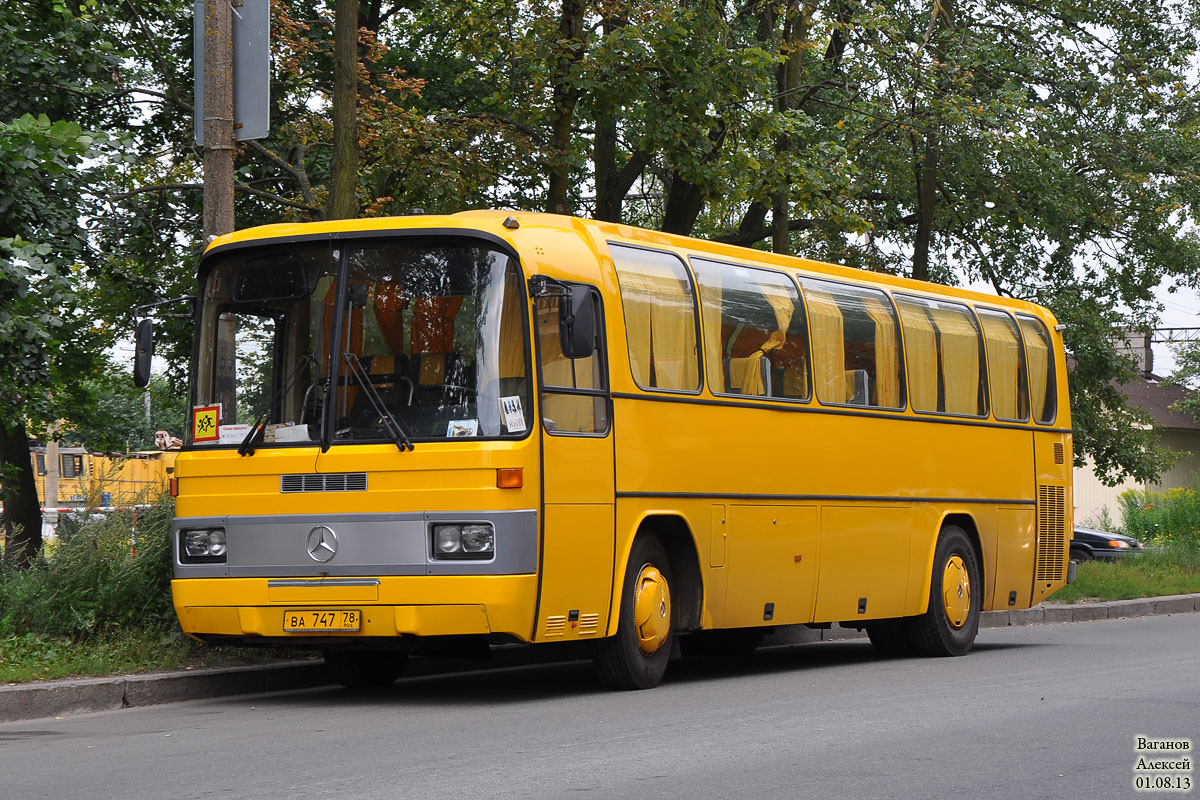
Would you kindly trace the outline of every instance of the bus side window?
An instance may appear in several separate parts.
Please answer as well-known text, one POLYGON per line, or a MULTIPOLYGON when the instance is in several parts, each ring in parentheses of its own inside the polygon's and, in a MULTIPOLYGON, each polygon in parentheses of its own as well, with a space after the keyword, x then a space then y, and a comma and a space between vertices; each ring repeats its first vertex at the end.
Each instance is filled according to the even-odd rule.
POLYGON ((996 418, 1011 421, 1026 421, 1028 417, 1028 398, 1025 381, 1025 359, 1017 326, 1009 315, 1003 312, 981 308, 976 308, 983 330, 987 352, 992 410, 996 418))
POLYGON ((692 283, 681 260, 669 253, 612 245, 611 252, 618 276, 627 335, 630 364, 635 382, 640 388, 694 392, 700 391, 698 358, 696 312, 692 283))
POLYGON ((986 413, 986 393, 983 381, 983 343, 978 326, 969 308, 962 304, 898 295, 896 300, 900 313, 905 339, 909 399, 915 411, 983 417, 986 413))
MULTIPOLYGON (((604 434, 608 431, 607 391, 601 351, 597 349, 588 357, 571 359, 563 354, 559 323, 559 296, 537 297, 535 308, 541 375, 541 412, 544 426, 548 432, 560 434, 604 434)), ((598 296, 592 291, 593 317, 598 328, 601 320, 598 296)))
POLYGON ((801 278, 812 337, 814 383, 818 400, 824 404, 866 406, 897 409, 904 407, 898 324, 894 310, 886 295, 878 290, 821 280, 801 278))
POLYGON ((1041 424, 1048 424, 1053 422, 1056 416, 1056 392, 1053 361, 1050 356, 1051 351, 1045 326, 1035 318, 1018 314, 1017 319, 1023 336, 1027 361, 1031 409, 1034 420, 1041 424))
POLYGON ((810 397, 806 322, 798 292, 786 276, 768 271, 692 258, 701 300, 702 327, 706 352, 707 376, 711 392, 755 396, 778 397, 806 400, 810 397))

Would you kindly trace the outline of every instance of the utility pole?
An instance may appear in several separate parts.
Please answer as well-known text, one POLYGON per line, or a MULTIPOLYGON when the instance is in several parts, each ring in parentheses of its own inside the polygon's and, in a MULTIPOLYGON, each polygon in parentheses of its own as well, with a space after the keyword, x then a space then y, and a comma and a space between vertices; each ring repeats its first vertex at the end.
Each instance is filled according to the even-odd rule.
POLYGON ((204 149, 203 234, 206 245, 213 237, 234 231, 234 193, 233 162, 234 140, 232 1, 228 0, 204 0, 203 145, 204 149))

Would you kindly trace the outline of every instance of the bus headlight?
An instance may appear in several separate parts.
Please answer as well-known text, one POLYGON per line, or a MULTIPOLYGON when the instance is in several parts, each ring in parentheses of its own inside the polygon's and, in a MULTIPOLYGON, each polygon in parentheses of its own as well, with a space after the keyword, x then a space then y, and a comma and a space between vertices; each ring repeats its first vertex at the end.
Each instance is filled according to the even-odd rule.
POLYGON ((493 527, 489 524, 480 523, 446 524, 432 526, 433 554, 435 559, 489 559, 495 554, 495 536, 493 527))
POLYGON ((225 562, 227 552, 226 531, 222 528, 205 528, 203 529, 185 529, 180 532, 181 537, 180 560, 184 563, 202 563, 225 562))

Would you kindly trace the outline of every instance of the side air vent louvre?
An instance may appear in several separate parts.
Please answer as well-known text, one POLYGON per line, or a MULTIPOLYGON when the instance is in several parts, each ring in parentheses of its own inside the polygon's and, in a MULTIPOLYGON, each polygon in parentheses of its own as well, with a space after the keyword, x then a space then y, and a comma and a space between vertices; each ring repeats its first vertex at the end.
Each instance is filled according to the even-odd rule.
POLYGON ((1066 565, 1064 557, 1066 540, 1065 511, 1065 487, 1049 485, 1039 485, 1037 501, 1037 546, 1035 578, 1037 582, 1050 582, 1064 579, 1064 572, 1066 565))
POLYGON ((1063 465, 1065 461, 1065 451, 1064 444, 1060 442, 1053 443, 1054 463, 1057 465, 1063 465))
POLYGON ((281 493, 348 491, 365 491, 367 487, 367 477, 365 473, 343 473, 341 474, 300 474, 282 475, 281 480, 281 493))

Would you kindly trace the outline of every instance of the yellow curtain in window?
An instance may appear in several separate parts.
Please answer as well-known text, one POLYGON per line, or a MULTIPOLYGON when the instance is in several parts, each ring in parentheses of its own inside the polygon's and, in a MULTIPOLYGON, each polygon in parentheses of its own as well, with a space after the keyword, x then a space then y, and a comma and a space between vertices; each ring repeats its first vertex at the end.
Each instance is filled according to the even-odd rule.
POLYGON ((501 314, 499 340, 499 379, 525 377, 524 338, 522 327, 521 296, 518 273, 510 269, 506 275, 501 314))
POLYGON ((1048 378, 1049 354, 1048 346, 1037 323, 1023 319, 1018 319, 1023 333, 1028 365, 1028 373, 1030 385, 1030 401, 1032 414, 1037 421, 1047 421, 1046 399, 1048 378))
POLYGON ((766 353, 782 347, 786 341, 786 332, 790 324, 794 311, 793 301, 785 294, 779 294, 775 287, 761 287, 764 291, 764 296, 772 308, 778 328, 769 334, 768 338, 761 347, 747 358, 742 386, 742 394, 760 396, 765 394, 761 363, 766 353))
POLYGON ((634 269, 618 266, 626 324, 631 364, 635 379, 643 387, 675 389, 695 389, 698 385, 697 345, 693 305, 682 280, 668 267, 647 261, 639 261, 634 269), (651 367, 655 379, 651 383, 651 367))
POLYGON ((875 324, 875 374, 877 406, 895 408, 900 407, 899 351, 894 318, 889 308, 881 301, 872 297, 864 297, 863 302, 866 311, 875 324))
POLYGON ((937 385, 938 379, 935 329, 923 306, 901 300, 899 304, 904 336, 908 370, 908 391, 913 408, 922 411, 937 411, 937 385))
MULTIPOLYGON (((596 384, 593 378, 595 355, 572 361, 562 353, 558 322, 558 298, 542 298, 537 301, 536 311, 543 384, 547 387, 564 387, 593 388, 596 384)), ((541 396, 542 416, 553 423, 555 430, 576 432, 594 430, 591 399, 579 396, 558 394, 548 390, 541 396)))
POLYGON ((830 293, 806 288, 805 294, 809 317, 809 323, 813 346, 814 387, 820 400, 827 403, 846 403, 844 323, 841 310, 830 293))
POLYGON ((722 334, 722 314, 723 289, 720 272, 713 269, 706 269, 703 273, 697 272, 697 279, 700 284, 701 314, 702 330, 710 391, 717 393, 728 392, 729 388, 725 382, 723 365, 722 334))
POLYGON ((983 327, 987 349, 993 413, 997 418, 1014 420, 1020 418, 1019 370, 1020 362, 1020 350, 1016 332, 1008 318, 990 314, 981 314, 980 318, 983 327))
POLYGON ((692 390, 698 388, 698 373, 695 319, 692 303, 679 280, 670 276, 659 284, 659 291, 651 312, 652 338, 652 355, 657 388, 692 390))
POLYGON ((983 410, 979 408, 979 383, 980 375, 979 352, 979 335, 971 321, 965 315, 965 311, 944 307, 930 309, 940 334, 941 342, 945 411, 953 414, 978 415, 983 410))

